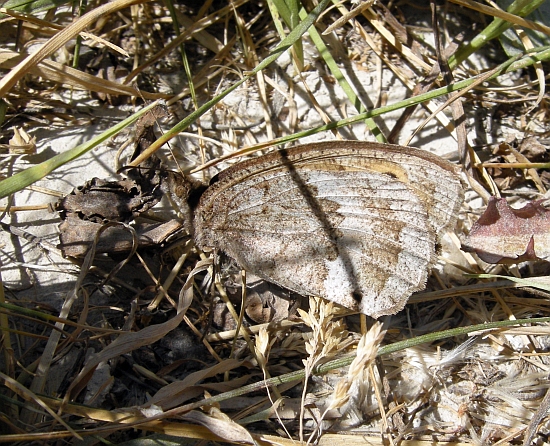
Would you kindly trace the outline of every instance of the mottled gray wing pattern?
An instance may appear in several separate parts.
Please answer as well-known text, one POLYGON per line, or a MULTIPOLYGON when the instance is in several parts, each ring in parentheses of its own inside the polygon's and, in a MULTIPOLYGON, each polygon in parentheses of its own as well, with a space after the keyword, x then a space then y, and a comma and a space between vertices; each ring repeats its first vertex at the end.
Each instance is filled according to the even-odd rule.
POLYGON ((374 143, 345 141, 312 144, 274 153, 239 164, 221 173, 218 180, 205 192, 195 213, 195 238, 198 246, 220 249, 236 260, 243 268, 265 279, 304 295, 316 295, 374 317, 395 313, 402 309, 411 293, 424 288, 429 270, 433 263, 437 235, 453 225, 462 199, 462 187, 453 166, 437 157, 418 150, 374 143))

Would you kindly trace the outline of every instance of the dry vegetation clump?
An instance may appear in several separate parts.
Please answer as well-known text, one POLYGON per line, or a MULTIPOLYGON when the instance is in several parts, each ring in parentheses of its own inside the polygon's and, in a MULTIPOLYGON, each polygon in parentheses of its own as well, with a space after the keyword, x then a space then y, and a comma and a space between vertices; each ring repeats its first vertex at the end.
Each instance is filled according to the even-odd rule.
POLYGON ((472 253, 460 250, 461 242, 486 208, 490 196, 504 197, 514 207, 549 197, 548 93, 545 89, 550 53, 548 2, 517 0, 504 11, 494 4, 466 1, 428 2, 249 0, 162 3, 128 0, 93 2, 78 9, 62 2, 22 3, 8 0, 0 11, 0 119, 2 219, 0 317, 0 443, 19 444, 187 442, 207 443, 294 444, 546 444, 548 440, 550 313, 547 209, 540 200, 529 230, 537 249, 527 247, 520 263, 488 264, 478 244, 494 236, 512 242, 519 233, 515 225, 476 238, 472 253), (303 143, 328 139, 356 139, 409 145, 433 151, 461 166, 467 195, 455 231, 442 238, 440 256, 425 292, 415 293, 404 311, 376 322, 318 298, 303 297, 242 272, 224 253, 202 252, 193 244, 183 173, 203 183, 233 163, 298 139, 303 143), (88 239, 93 249, 70 257, 59 245, 59 231, 71 240, 88 239), (144 228, 163 223, 144 246, 144 228))

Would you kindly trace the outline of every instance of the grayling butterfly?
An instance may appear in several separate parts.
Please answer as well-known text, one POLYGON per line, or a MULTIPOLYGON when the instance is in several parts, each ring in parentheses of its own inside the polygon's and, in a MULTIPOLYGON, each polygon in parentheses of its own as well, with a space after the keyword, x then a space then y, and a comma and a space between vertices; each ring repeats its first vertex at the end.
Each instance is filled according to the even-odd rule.
POLYGON ((435 247, 441 234, 454 227, 464 194, 457 167, 437 156, 422 150, 380 143, 351 141, 334 141, 309 144, 274 152, 235 165, 219 174, 202 195, 194 213, 194 233, 196 244, 201 248, 215 248, 235 259, 242 268, 262 278, 303 295, 319 296, 351 309, 376 318, 401 311, 412 292, 424 289, 429 272, 435 261, 435 247))

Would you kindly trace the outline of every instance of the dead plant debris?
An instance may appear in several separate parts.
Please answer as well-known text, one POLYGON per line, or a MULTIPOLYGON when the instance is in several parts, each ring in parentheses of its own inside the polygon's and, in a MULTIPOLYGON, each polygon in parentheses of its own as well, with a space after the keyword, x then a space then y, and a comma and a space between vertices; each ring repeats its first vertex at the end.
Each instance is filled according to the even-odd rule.
POLYGON ((90 3, 79 11, 60 1, 42 10, 37 2, 23 7, 10 0, 0 9, 0 153, 2 205, 0 323, 0 443, 25 445, 73 443, 156 444, 366 444, 550 444, 548 418, 549 390, 549 267, 536 244, 540 232, 545 237, 547 210, 534 203, 547 199, 549 150, 547 74, 549 2, 516 0, 504 14, 496 5, 454 0, 445 3, 375 2, 282 1, 188 1, 177 4, 123 0, 90 3), (375 322, 315 297, 301 296, 246 274, 222 253, 201 252, 191 242, 189 221, 203 186, 231 164, 277 145, 331 139, 405 141, 413 134, 412 144, 462 165, 466 196, 455 231, 442 238, 440 256, 425 293, 417 293, 402 312, 375 322), (516 223, 488 228, 504 245, 519 231, 524 239, 513 253, 496 251, 501 260, 513 257, 519 264, 491 265, 484 262, 487 236, 475 231, 503 199, 487 199, 502 196, 514 208, 498 208, 516 223), (134 114, 155 100, 162 105, 138 121, 134 114), (460 250, 460 243, 468 234, 478 256, 460 250), (193 178, 191 192, 181 178, 193 178), (446 100, 452 108, 438 112, 446 100))

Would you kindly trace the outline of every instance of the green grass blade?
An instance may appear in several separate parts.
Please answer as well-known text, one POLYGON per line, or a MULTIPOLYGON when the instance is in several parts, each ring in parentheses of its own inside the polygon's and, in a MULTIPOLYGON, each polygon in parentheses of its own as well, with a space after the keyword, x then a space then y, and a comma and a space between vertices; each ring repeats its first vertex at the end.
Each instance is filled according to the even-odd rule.
POLYGON ((537 280, 537 277, 527 278, 519 278, 511 276, 507 276, 490 274, 472 274, 467 276, 470 277, 484 279, 492 279, 494 278, 505 279, 518 284, 518 285, 526 287, 530 287, 550 292, 550 282, 548 281, 537 280))
MULTIPOLYGON (((422 103, 462 89, 470 85, 478 78, 474 77, 433 90, 429 92, 408 98, 398 102, 365 112, 349 118, 327 124, 273 140, 265 145, 273 146, 293 141, 322 132, 331 130, 358 123, 368 118, 374 118, 390 112, 422 103)), ((488 79, 492 79, 504 73, 519 70, 530 66, 539 61, 550 61, 550 47, 536 48, 522 59, 517 62, 515 57, 500 65, 499 70, 496 70, 494 75, 488 79)))
MULTIPOLYGON (((50 9, 70 3, 66 0, 9 0, 4 3, 0 5, 3 8, 31 15, 50 9)), ((0 18, 4 18, 9 16, 4 14, 0 14, 0 18)))
POLYGON ((158 104, 157 100, 138 112, 89 141, 65 152, 59 154, 39 164, 26 169, 0 182, 0 198, 6 197, 26 187, 43 178, 50 173, 61 166, 75 159, 96 147, 104 141, 113 136, 136 121, 140 117, 158 104))
MULTIPOLYGON (((366 109, 343 74, 323 40, 321 36, 315 28, 311 28, 309 32, 310 37, 330 70, 349 100, 354 106, 358 113, 366 113, 366 109)), ((386 142, 386 139, 372 118, 366 118, 365 122, 370 131, 371 131, 379 142, 386 142)), ((302 10, 302 14, 305 15, 305 11, 302 10)))
POLYGON ((131 163, 132 166, 136 166, 170 140, 186 129, 194 122, 230 93, 246 82, 257 73, 267 67, 291 47, 314 23, 331 0, 322 0, 300 24, 288 34, 288 35, 263 61, 258 64, 256 68, 220 94, 204 104, 173 127, 158 139, 144 152, 131 163))
MULTIPOLYGON (((453 69, 484 45, 490 40, 500 37, 500 35, 513 25, 511 23, 499 18, 494 18, 492 22, 478 35, 467 44, 459 49, 448 61, 449 67, 453 69)), ((508 12, 523 17, 529 14, 543 4, 547 0, 515 0, 506 11, 508 12)))

